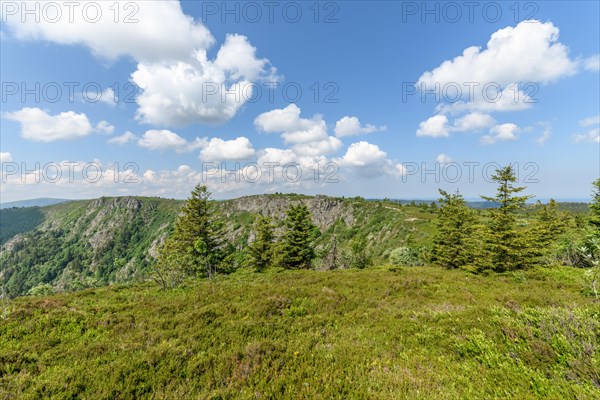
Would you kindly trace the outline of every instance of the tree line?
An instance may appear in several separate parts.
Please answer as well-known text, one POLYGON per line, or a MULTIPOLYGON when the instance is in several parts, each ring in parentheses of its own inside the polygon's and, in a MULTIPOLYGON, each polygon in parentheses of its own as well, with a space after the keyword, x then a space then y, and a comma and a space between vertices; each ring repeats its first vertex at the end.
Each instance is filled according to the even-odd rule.
MULTIPOLYGON (((428 263, 451 269, 462 268, 478 273, 488 271, 502 272, 526 269, 544 263, 557 262, 550 259, 559 241, 569 229, 569 220, 553 199, 546 204, 536 203, 535 224, 529 226, 521 217, 528 201, 534 196, 523 194, 525 187, 515 185, 517 180, 514 169, 509 165, 497 170, 492 179, 498 184, 495 196, 481 196, 484 200, 494 203, 496 207, 482 212, 471 209, 460 193, 453 194, 440 190, 441 197, 436 207, 435 232, 427 257, 417 260, 419 255, 410 247, 393 250, 390 254, 391 261, 407 265, 421 265, 428 263)), ((314 244, 321 233, 312 221, 310 210, 303 204, 291 204, 280 222, 262 214, 254 221, 253 239, 242 252, 225 240, 224 222, 206 186, 197 185, 186 202, 175 224, 173 233, 163 242, 154 271, 154 279, 163 287, 174 287, 188 277, 212 277, 219 272, 227 273, 241 266, 260 272, 271 268, 296 269, 313 269, 317 255, 314 244)), ((372 265, 365 237, 356 237, 345 247, 341 249, 334 232, 329 243, 318 257, 320 269, 365 268, 372 265)), ((591 215, 584 239, 572 246, 569 264, 585 267, 597 267, 600 256, 600 178, 594 184, 594 198, 590 207, 591 215)))

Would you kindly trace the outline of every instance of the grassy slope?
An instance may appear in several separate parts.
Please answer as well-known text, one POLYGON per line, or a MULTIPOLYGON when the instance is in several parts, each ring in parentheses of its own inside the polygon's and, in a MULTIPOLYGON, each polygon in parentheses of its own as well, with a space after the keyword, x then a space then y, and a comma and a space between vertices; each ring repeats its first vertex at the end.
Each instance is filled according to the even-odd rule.
POLYGON ((564 268, 532 271, 506 275, 479 276, 427 267, 390 271, 382 269, 321 272, 309 271, 257 274, 237 273, 214 282, 196 281, 181 289, 163 292, 150 285, 118 286, 38 298, 17 298, 11 315, 0 323, 0 398, 35 398, 55 396, 62 398, 149 398, 153 392, 157 398, 359 398, 385 399, 414 398, 511 398, 600 399, 600 307, 581 293, 582 270, 564 268))

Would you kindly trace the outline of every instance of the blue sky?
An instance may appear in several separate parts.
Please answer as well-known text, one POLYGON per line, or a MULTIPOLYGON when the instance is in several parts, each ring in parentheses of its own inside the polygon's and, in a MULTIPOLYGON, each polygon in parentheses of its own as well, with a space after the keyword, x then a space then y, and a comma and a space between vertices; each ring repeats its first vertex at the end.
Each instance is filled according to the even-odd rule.
POLYGON ((394 198, 436 198, 438 188, 461 191, 467 198, 494 192, 488 178, 496 164, 516 163, 520 180, 537 198, 588 199, 592 181, 600 176, 599 110, 600 106, 600 7, 598 2, 475 2, 471 16, 465 3, 426 2, 279 2, 270 15, 265 3, 226 2, 198 2, 156 1, 118 3, 118 16, 108 3, 80 2, 70 19, 64 2, 29 2, 33 14, 24 13, 21 2, 2 1, 1 49, 2 111, 0 122, 2 162, 2 201, 41 197, 83 198, 129 194, 184 198, 196 183, 205 180, 217 199, 256 193, 284 192, 394 198), (99 19, 93 23, 95 7, 101 7, 99 19), (237 171, 238 177, 223 172, 222 168, 237 171), (95 102, 97 88, 105 93, 95 102), (70 100, 68 86, 75 87, 70 100))

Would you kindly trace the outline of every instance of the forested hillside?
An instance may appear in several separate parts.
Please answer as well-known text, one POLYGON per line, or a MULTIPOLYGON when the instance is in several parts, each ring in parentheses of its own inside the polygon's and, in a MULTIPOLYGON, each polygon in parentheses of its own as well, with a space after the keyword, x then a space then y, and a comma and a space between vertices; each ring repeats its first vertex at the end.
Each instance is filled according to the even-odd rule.
MULTIPOLYGON (((0 255, 0 281, 11 296, 26 294, 36 286, 49 284, 52 291, 73 290, 147 278, 148 269, 154 264, 159 246, 171 229, 184 201, 156 198, 132 197, 119 197, 69 202, 50 206, 1 210, 0 218, 2 249, 0 255)), ((341 198, 287 194, 250 196, 232 200, 214 202, 226 222, 223 233, 232 246, 241 250, 254 239, 253 224, 259 214, 280 222, 275 226, 275 235, 281 234, 285 213, 290 204, 305 204, 311 212, 313 222, 318 229, 318 235, 315 240, 316 262, 322 260, 334 234, 342 250, 350 247, 355 239, 364 239, 365 251, 376 265, 390 261, 399 254, 404 265, 420 265, 427 259, 434 229, 433 221, 438 206, 424 203, 412 205, 383 200, 376 201, 359 198, 341 198)), ((571 226, 577 225, 586 218, 573 216, 571 226)), ((523 223, 532 218, 531 213, 523 213, 523 223)), ((234 263, 242 263, 238 260, 228 260, 234 263)))

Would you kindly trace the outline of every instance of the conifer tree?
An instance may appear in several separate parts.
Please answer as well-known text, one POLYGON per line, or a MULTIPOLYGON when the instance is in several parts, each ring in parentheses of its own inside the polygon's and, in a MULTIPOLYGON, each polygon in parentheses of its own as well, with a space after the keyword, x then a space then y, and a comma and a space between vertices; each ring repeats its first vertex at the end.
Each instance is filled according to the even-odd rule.
POLYGON ((256 219, 254 226, 255 239, 248 247, 246 262, 246 266, 259 272, 264 270, 273 265, 274 253, 274 229, 271 219, 261 215, 256 219))
POLYGON ((485 200, 495 203, 498 207, 490 211, 490 220, 487 233, 485 237, 485 248, 489 257, 482 263, 481 267, 490 268, 499 272, 527 268, 532 264, 532 250, 533 245, 528 238, 527 233, 516 228, 516 213, 524 208, 526 201, 533 196, 518 196, 527 187, 517 187, 513 185, 517 180, 513 167, 509 165, 496 171, 492 178, 498 185, 497 193, 495 197, 480 196, 485 200))
POLYGON ((477 218, 475 212, 469 208, 462 195, 458 193, 454 194, 450 194, 442 190, 438 190, 442 196, 435 223, 436 231, 433 241, 432 256, 432 262, 449 269, 465 267, 474 261, 475 255, 474 235, 476 227, 477 218))
POLYGON ((175 224, 175 228, 171 237, 166 240, 161 250, 158 262, 163 264, 167 268, 176 268, 188 276, 203 276, 211 278, 216 272, 217 266, 222 257, 223 237, 222 224, 219 218, 215 204, 210 201, 210 193, 205 186, 197 184, 184 206, 175 224))
POLYGON ((538 247, 545 249, 549 248, 558 237, 566 231, 566 217, 558 208, 558 204, 553 198, 548 203, 544 205, 539 202, 537 204, 536 216, 538 223, 535 229, 535 235, 538 247))
POLYGON ((315 255, 313 245, 316 229, 312 222, 310 212, 306 205, 303 204, 299 205, 290 205, 286 214, 285 226, 286 230, 283 237, 283 241, 281 247, 281 264, 284 268, 291 269, 307 269, 311 267, 311 262, 315 255))

